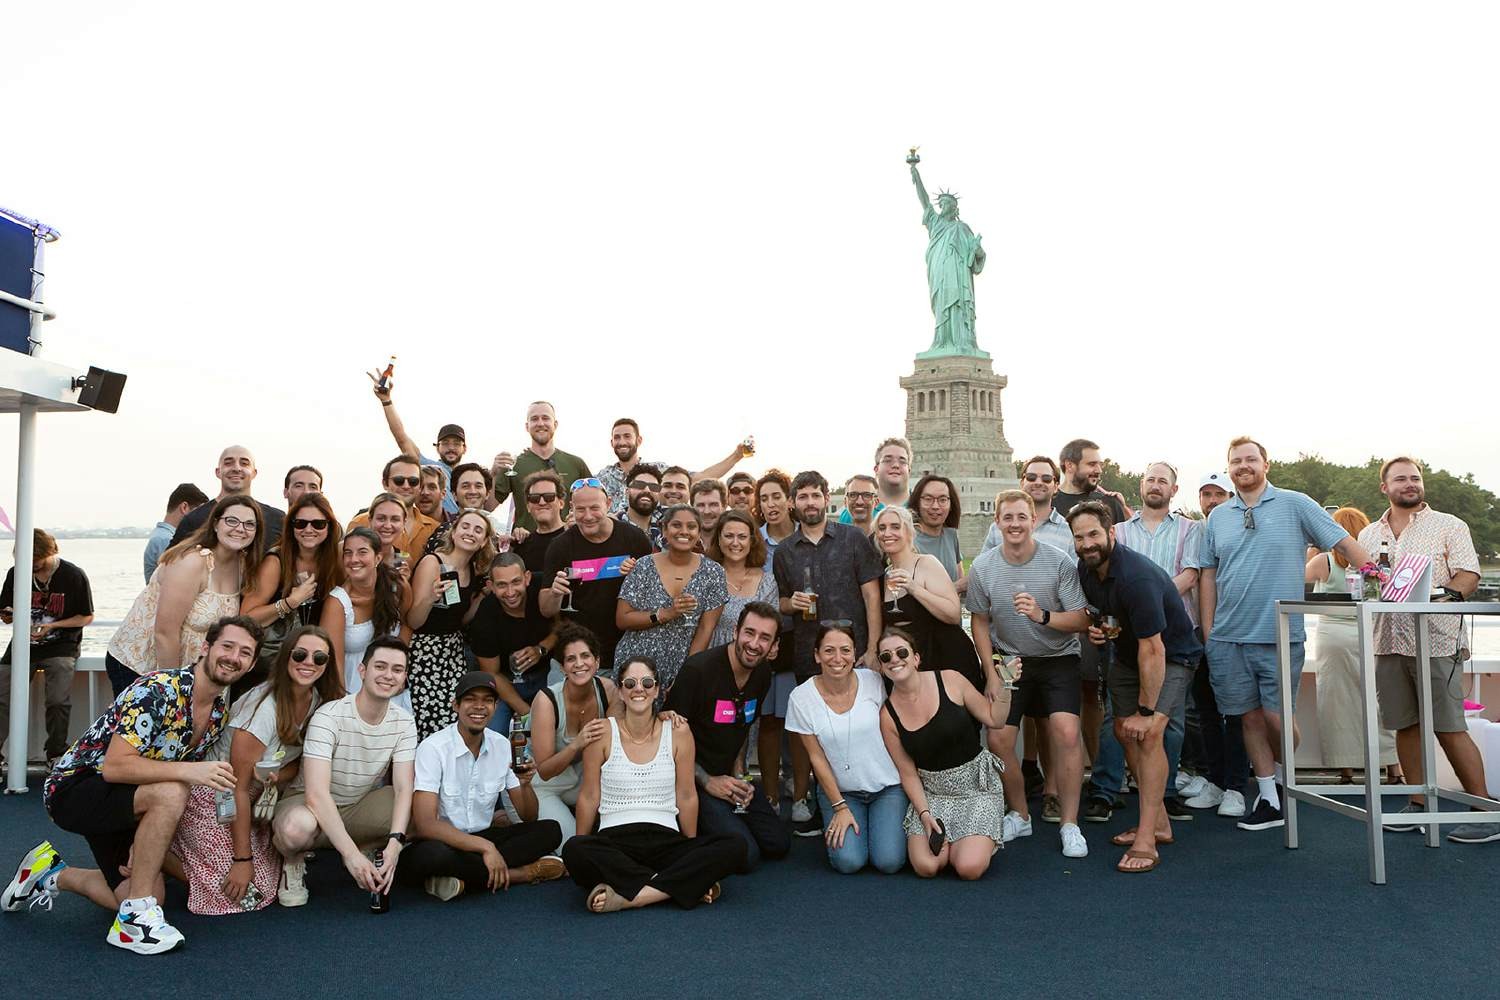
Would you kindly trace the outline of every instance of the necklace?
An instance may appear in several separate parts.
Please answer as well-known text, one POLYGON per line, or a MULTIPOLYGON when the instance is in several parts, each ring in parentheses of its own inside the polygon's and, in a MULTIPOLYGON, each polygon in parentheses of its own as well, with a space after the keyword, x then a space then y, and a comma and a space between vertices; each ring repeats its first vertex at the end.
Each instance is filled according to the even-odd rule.
POLYGON ((629 727, 622 722, 619 728, 626 738, 633 744, 638 745, 642 745, 650 741, 655 729, 655 720, 652 720, 649 725, 645 736, 637 738, 630 730, 629 727))
POLYGON ((852 742, 852 717, 858 698, 858 682, 856 677, 853 690, 854 696, 847 711, 842 714, 844 721, 844 737, 841 748, 837 742, 837 733, 835 719, 835 714, 829 704, 829 692, 819 690, 823 695, 822 699, 828 722, 830 734, 835 737, 835 747, 838 751, 842 764, 841 769, 846 772, 851 771, 850 750, 852 742))

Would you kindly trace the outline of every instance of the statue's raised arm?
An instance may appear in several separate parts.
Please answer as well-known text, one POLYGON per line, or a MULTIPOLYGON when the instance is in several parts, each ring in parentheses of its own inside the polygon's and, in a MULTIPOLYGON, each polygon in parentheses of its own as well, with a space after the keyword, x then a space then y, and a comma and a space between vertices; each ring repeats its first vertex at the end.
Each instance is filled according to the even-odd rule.
POLYGON ((921 205, 925 214, 932 211, 932 208, 929 196, 921 179, 917 166, 913 163, 911 166, 911 176, 921 205))

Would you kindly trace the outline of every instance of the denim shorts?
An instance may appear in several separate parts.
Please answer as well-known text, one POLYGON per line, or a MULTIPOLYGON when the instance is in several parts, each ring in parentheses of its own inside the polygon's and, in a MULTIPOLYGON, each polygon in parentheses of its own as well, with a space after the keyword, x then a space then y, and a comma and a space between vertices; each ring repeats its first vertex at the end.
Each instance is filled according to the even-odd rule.
MULTIPOLYGON (((1279 712, 1282 702, 1279 677, 1277 643, 1242 643, 1210 639, 1205 644, 1210 679, 1220 714, 1228 716, 1243 715, 1257 708, 1279 712)), ((1291 705, 1295 711, 1297 689, 1304 664, 1304 643, 1290 643, 1292 696, 1291 705)))

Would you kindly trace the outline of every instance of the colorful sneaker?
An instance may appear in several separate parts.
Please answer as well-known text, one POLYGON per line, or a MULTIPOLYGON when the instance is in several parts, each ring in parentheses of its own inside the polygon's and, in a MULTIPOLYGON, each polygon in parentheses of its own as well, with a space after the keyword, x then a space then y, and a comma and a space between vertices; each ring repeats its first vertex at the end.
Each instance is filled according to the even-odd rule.
POLYGON ((157 954, 172 950, 184 941, 183 935, 174 927, 166 921, 164 913, 153 896, 128 902, 148 904, 139 908, 122 905, 107 936, 107 942, 120 948, 140 954, 157 954))
POLYGON ((26 906, 50 910, 58 892, 56 884, 57 874, 66 866, 49 841, 44 841, 29 852, 19 865, 15 876, 0 896, 0 911, 15 912, 26 906))
POLYGON ((308 902, 309 894, 305 884, 306 861, 301 858, 293 860, 284 858, 281 878, 277 894, 277 902, 284 907, 295 907, 304 905, 308 902))

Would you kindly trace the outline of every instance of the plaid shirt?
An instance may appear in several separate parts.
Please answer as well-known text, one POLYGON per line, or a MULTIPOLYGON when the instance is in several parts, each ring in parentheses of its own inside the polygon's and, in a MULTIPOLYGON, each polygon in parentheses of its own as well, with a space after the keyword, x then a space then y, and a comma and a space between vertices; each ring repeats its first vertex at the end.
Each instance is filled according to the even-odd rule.
MULTIPOLYGON (((1446 586, 1457 572, 1467 571, 1480 574, 1480 566, 1467 524, 1455 516, 1433 510, 1425 504, 1413 512, 1411 520, 1398 538, 1389 525, 1389 509, 1377 520, 1361 531, 1358 541, 1373 558, 1383 541, 1389 542, 1392 565, 1408 554, 1426 555, 1432 559, 1432 583, 1434 587, 1446 586)), ((1415 617, 1410 615, 1382 614, 1375 617, 1376 654, 1416 655, 1415 617)), ((1467 632, 1461 628, 1462 615, 1443 615, 1429 618, 1431 639, 1430 650, 1433 656, 1451 656, 1460 648, 1470 648, 1467 632)))

